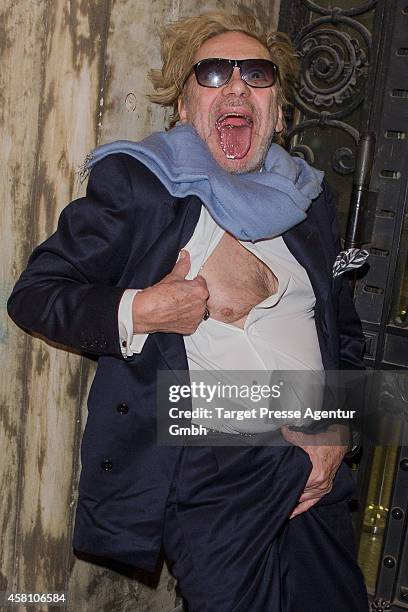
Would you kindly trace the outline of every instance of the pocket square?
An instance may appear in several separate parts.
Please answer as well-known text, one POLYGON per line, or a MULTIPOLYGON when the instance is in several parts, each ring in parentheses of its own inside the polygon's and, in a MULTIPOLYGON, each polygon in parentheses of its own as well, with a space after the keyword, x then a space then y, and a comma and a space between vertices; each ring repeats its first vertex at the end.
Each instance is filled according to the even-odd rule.
POLYGON ((370 253, 367 250, 354 248, 351 248, 340 252, 337 256, 333 266, 333 277, 336 277, 348 271, 361 267, 366 261, 370 253))

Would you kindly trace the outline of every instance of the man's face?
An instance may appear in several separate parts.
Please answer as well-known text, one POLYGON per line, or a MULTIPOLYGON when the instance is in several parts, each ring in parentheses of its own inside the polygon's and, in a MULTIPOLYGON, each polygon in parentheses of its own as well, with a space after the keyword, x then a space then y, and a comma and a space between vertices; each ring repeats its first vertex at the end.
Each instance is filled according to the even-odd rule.
MULTIPOLYGON (((197 83, 194 73, 190 75, 178 105, 181 122, 190 122, 204 141, 205 140, 214 158, 225 170, 235 173, 250 172, 261 168, 274 133, 282 130, 282 109, 277 103, 277 85, 265 88, 252 88, 241 79, 240 70, 236 67, 228 83, 218 88, 203 87, 197 83)), ((228 32, 216 36, 204 42, 195 57, 195 62, 208 58, 245 59, 271 59, 268 50, 257 40, 240 32, 228 32)))

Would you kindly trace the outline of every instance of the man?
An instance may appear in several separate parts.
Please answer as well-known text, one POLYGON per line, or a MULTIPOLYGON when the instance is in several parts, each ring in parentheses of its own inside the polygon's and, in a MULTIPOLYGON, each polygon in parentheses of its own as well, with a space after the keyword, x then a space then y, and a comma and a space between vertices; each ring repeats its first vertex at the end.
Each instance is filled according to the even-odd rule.
POLYGON ((163 39, 164 70, 152 74, 158 91, 154 101, 176 105, 181 126, 155 140, 131 148, 131 154, 108 155, 93 165, 86 197, 70 204, 61 216, 57 232, 35 250, 10 299, 9 312, 16 322, 53 340, 99 356, 98 370, 89 396, 89 414, 82 447, 82 471, 74 541, 75 548, 151 570, 155 567, 162 542, 190 611, 318 611, 359 612, 367 608, 364 585, 354 555, 352 530, 346 504, 352 492, 352 480, 342 460, 347 449, 340 426, 337 446, 313 446, 308 435, 283 429, 290 446, 258 446, 242 437, 242 446, 158 447, 155 428, 157 370, 198 369, 312 369, 361 368, 362 334, 346 282, 331 279, 331 269, 339 248, 331 199, 326 186, 318 197, 319 175, 272 144, 284 130, 285 86, 294 74, 294 60, 288 44, 269 34, 251 17, 213 12, 170 25, 163 39), (258 194, 274 193, 269 209, 258 194), (229 186, 220 198, 219 175, 229 186), (224 203, 238 184, 232 207, 224 203), (178 176, 190 164, 192 169, 187 178, 178 176), (249 242, 242 235, 269 239, 249 242), (247 189, 253 202, 244 201, 247 189), (271 154, 277 165, 270 170, 271 154))

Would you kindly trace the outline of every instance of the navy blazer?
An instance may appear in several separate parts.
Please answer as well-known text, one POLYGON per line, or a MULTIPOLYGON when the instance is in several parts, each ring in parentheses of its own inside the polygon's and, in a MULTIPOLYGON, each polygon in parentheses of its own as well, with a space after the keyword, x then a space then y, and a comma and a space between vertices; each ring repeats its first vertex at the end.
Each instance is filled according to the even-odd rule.
MULTIPOLYGON (((174 469, 181 447, 156 446, 156 370, 183 370, 188 368, 183 338, 180 334, 153 333, 149 335, 141 354, 127 360, 121 356, 117 319, 119 303, 125 288, 144 288, 157 282, 172 270, 180 251, 190 239, 200 216, 201 202, 195 195, 182 199, 171 196, 157 178, 140 162, 125 154, 116 154, 103 159, 92 169, 86 196, 69 204, 61 214, 56 232, 34 251, 8 302, 9 314, 17 324, 60 344, 98 356, 98 366, 88 400, 89 413, 82 443, 82 468, 73 545, 77 550, 106 557, 152 571, 159 555, 165 506, 174 469)), ((360 324, 345 276, 332 278, 332 266, 340 247, 332 198, 325 184, 323 192, 311 205, 306 220, 283 235, 286 245, 308 274, 316 296, 315 320, 323 363, 326 369, 361 368, 364 341, 360 324)))

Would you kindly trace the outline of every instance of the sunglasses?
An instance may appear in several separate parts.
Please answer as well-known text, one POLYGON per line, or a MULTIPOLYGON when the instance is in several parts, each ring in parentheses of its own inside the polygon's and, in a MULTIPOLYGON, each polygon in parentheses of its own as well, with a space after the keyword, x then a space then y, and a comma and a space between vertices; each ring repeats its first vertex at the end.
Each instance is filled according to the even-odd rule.
POLYGON ((204 87, 217 88, 222 86, 229 82, 232 76, 235 67, 239 67, 241 79, 251 87, 258 88, 264 88, 274 86, 278 77, 278 67, 271 60, 263 59, 249 59, 239 60, 219 58, 208 58, 200 61, 195 64, 193 68, 198 84, 204 87))

